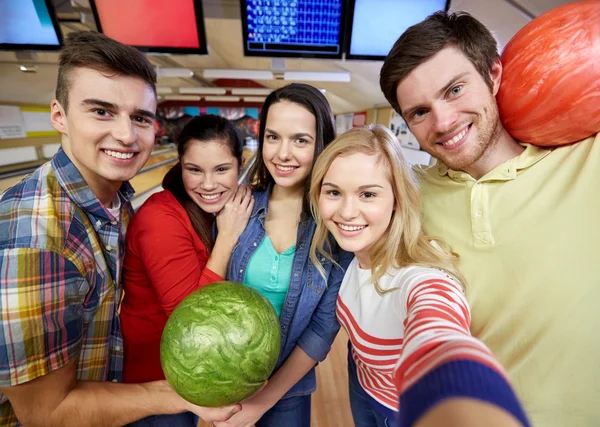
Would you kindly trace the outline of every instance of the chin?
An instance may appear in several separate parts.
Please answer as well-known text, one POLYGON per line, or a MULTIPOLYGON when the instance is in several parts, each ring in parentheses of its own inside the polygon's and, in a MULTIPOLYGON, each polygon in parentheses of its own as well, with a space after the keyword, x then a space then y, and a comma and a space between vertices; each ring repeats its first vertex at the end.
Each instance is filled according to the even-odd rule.
POLYGON ((220 212, 224 205, 225 204, 213 205, 199 204, 199 207, 205 212, 211 214, 215 214, 219 212, 220 212))

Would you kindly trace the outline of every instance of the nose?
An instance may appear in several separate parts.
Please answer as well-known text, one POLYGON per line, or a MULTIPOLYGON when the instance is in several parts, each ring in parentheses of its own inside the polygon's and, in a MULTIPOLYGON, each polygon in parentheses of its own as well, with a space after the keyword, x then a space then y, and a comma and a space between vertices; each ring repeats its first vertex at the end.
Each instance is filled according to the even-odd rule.
POLYGON ((433 120, 433 129, 437 134, 442 135, 454 130, 459 116, 454 107, 447 103, 441 103, 437 104, 432 110, 433 120))
POLYGON ((213 174, 205 174, 204 177, 203 181, 201 183, 201 188, 207 191, 212 191, 216 189, 217 188, 217 184, 212 175, 213 174))
POLYGON ((113 138, 118 141, 125 145, 130 145, 136 142, 137 136, 135 129, 129 117, 121 117, 115 124, 112 133, 113 138))
POLYGON ((346 221, 350 221, 358 216, 358 210, 352 197, 344 198, 340 207, 339 212, 340 218, 346 221))
POLYGON ((291 158, 291 154, 290 145, 288 142, 284 141, 280 145, 278 153, 278 157, 283 161, 287 161, 291 158))

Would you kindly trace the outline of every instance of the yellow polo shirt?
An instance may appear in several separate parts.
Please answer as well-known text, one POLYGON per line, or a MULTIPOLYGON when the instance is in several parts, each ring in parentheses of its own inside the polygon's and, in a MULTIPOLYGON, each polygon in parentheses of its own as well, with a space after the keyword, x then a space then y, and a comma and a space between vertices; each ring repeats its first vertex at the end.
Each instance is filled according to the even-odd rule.
POLYGON ((424 226, 429 235, 444 239, 461 256, 461 269, 468 281, 466 292, 472 311, 472 333, 488 345, 507 371, 535 427, 600 427, 600 134, 575 144, 550 150, 528 145, 523 153, 499 166, 478 180, 465 173, 450 170, 442 164, 416 169, 422 185, 424 226))

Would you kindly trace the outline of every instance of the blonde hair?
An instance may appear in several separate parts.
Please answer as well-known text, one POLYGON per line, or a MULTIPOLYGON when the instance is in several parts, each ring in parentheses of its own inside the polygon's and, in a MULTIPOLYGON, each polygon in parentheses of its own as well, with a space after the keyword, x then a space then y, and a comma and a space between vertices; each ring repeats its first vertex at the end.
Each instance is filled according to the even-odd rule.
POLYGON ((378 155, 380 161, 386 168, 391 183, 395 201, 394 213, 386 231, 372 247, 370 257, 373 283, 378 293, 383 294, 391 290, 384 291, 379 285, 379 280, 392 268, 401 268, 411 266, 433 267, 442 270, 452 276, 462 285, 466 283, 457 266, 458 257, 447 248, 440 240, 427 237, 421 229, 421 201, 417 182, 411 168, 404 158, 397 138, 383 125, 369 125, 363 128, 353 128, 337 138, 320 154, 313 168, 309 196, 312 213, 316 223, 316 229, 310 249, 310 258, 323 275, 324 269, 319 260, 318 253, 334 262, 330 253, 329 232, 318 210, 318 204, 323 180, 333 161, 338 157, 361 152, 370 155, 378 155))

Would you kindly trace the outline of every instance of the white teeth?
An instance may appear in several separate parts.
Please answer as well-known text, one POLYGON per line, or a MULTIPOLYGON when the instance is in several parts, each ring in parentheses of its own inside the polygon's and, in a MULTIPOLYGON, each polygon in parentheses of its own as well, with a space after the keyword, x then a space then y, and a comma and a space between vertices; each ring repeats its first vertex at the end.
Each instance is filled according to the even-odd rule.
POLYGON ((133 157, 135 153, 124 153, 108 150, 102 150, 109 156, 121 159, 129 159, 133 157))
POLYGON ((203 199, 210 200, 215 200, 220 197, 221 193, 217 193, 219 194, 200 194, 200 195, 203 199))
POLYGON ((276 164, 277 169, 283 171, 291 171, 295 169, 295 167, 291 166, 293 167, 288 167, 277 165, 276 164))
POLYGON ((454 145, 455 144, 461 140, 466 134, 468 130, 468 127, 461 132, 450 140, 443 143, 443 145, 448 146, 454 145))
POLYGON ((366 227, 365 225, 359 226, 349 226, 339 223, 338 224, 338 225, 342 230, 347 231, 355 231, 360 230, 366 227))

